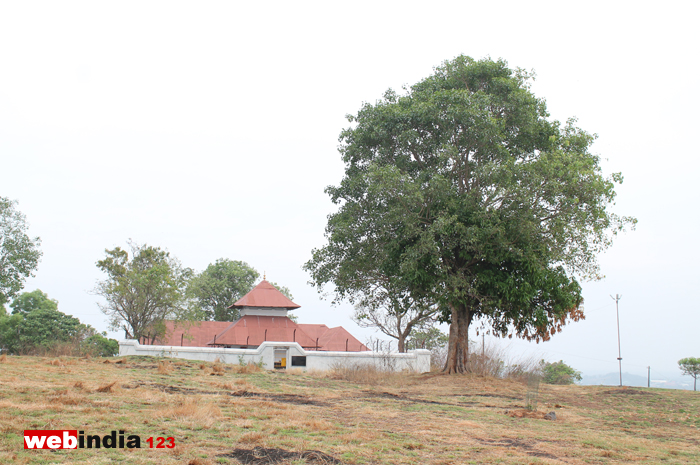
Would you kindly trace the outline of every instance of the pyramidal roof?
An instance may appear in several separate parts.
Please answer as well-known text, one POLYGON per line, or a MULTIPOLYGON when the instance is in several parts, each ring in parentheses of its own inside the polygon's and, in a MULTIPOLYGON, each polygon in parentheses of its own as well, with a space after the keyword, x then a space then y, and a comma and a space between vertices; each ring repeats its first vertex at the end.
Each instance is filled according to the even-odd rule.
POLYGON ((300 307, 284 295, 266 280, 263 280, 248 293, 228 308, 253 307, 274 308, 295 309, 300 307))

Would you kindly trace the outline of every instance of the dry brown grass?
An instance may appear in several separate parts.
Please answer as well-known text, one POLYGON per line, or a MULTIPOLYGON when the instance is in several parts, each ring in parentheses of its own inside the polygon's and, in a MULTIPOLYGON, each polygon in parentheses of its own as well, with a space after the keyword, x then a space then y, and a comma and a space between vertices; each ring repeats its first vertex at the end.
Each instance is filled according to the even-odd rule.
POLYGON ((338 364, 333 367, 331 371, 323 374, 323 376, 327 376, 333 379, 347 381, 352 383, 373 385, 382 384, 389 385, 405 383, 407 378, 403 373, 383 370, 374 365, 364 364, 338 364))
POLYGON ((266 371, 254 363, 250 362, 248 364, 242 365, 232 365, 231 370, 234 373, 243 374, 247 374, 258 373, 266 371))
POLYGON ((257 444, 263 441, 266 436, 259 432, 250 432, 248 433, 244 433, 238 440, 239 443, 244 444, 257 444))
POLYGON ((96 392, 105 393, 112 393, 118 390, 119 388, 116 381, 107 384, 105 384, 96 389, 96 392))
POLYGON ((160 410, 155 414, 156 418, 167 418, 196 425, 205 428, 210 428, 223 417, 220 408, 216 404, 209 402, 203 403, 199 402, 195 399, 188 398, 186 397, 175 402, 176 406, 169 406, 160 410))
POLYGON ((238 378, 234 380, 234 382, 239 388, 248 389, 251 387, 251 386, 245 378, 238 378))
POLYGON ((540 408, 533 418, 509 413, 524 411, 527 385, 514 380, 472 375, 398 374, 365 382, 349 382, 334 373, 316 374, 260 371, 248 374, 234 374, 229 368, 219 379, 203 374, 197 364, 177 365, 178 377, 158 375, 156 358, 131 357, 124 364, 102 363, 102 359, 82 360, 69 371, 46 364, 55 358, 13 357, 0 370, 0 463, 68 463, 59 456, 24 450, 18 432, 24 429, 87 429, 92 434, 104 434, 115 428, 129 429, 144 437, 166 434, 176 437, 176 448, 167 450, 111 451, 112 457, 81 450, 71 452, 70 463, 114 463, 182 465, 197 459, 203 464, 236 463, 236 459, 219 457, 235 448, 250 450, 257 447, 298 451, 319 450, 341 460, 343 464, 409 465, 486 464, 559 464, 580 465, 592 463, 700 463, 700 418, 700 397, 697 393, 649 389, 584 386, 540 386, 540 408), (543 420, 539 415, 555 410, 557 421, 543 420))
POLYGON ((157 373, 159 374, 166 375, 171 373, 173 369, 169 361, 159 361, 158 364, 157 373))
POLYGON ((327 421, 323 420, 313 419, 305 420, 300 423, 307 428, 312 431, 325 431, 334 430, 335 426, 331 423, 327 421))
POLYGON ((205 460, 200 458, 195 458, 191 460, 190 460, 187 465, 211 465, 211 463, 209 460, 205 460))
POLYGON ((0 354, 0 363, 7 363, 8 359, 7 355, 6 354, 2 354, 1 356, 0 354))
POLYGON ((48 398, 49 402, 72 406, 83 405, 91 405, 91 403, 84 395, 67 390, 62 390, 53 395, 48 398))

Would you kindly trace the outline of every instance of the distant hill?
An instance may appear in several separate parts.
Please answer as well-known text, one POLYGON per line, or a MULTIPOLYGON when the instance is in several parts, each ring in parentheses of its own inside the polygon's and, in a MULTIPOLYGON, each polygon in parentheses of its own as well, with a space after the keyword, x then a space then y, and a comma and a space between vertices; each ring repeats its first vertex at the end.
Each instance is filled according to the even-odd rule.
MULTIPOLYGON (((585 385, 608 385, 615 386, 619 385, 619 371, 602 375, 584 375, 581 382, 578 384, 585 385)), ((679 389, 692 390, 692 379, 688 377, 688 380, 680 379, 657 380, 651 379, 651 387, 656 388, 679 389)), ((648 379, 645 377, 622 372, 622 380, 624 386, 647 387, 648 379)))

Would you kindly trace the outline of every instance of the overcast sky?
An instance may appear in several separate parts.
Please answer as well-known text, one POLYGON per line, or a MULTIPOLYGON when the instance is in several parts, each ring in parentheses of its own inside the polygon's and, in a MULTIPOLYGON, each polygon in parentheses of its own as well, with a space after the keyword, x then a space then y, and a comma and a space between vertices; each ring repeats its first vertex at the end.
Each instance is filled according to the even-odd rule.
POLYGON ((586 320, 572 325, 543 345, 509 340, 511 354, 535 352, 552 361, 561 359, 587 374, 617 371, 617 337, 613 296, 619 293, 623 370, 644 376, 649 365, 654 379, 678 377, 677 359, 700 355, 698 284, 698 193, 699 151, 696 139, 700 101, 696 2, 280 2, 21 2, 0 3, 0 195, 17 200, 33 235, 41 236, 44 256, 35 277, 28 281, 24 290, 40 289, 59 301, 59 309, 102 331, 108 329, 91 290, 102 276, 95 265, 106 249, 126 245, 127 239, 162 247, 199 272, 219 257, 246 261, 270 279, 292 289, 301 322, 344 326, 363 340, 373 333, 352 324, 350 305, 334 308, 319 298, 301 267, 314 247, 322 246, 326 216, 335 209, 322 189, 340 181, 344 170, 336 146, 347 115, 380 98, 385 90, 412 84, 431 74, 433 67, 460 54, 506 59, 510 66, 536 70, 533 92, 546 100, 553 119, 578 118, 580 128, 600 135, 594 146, 606 173, 621 171, 625 177, 614 212, 639 218, 638 230, 621 236, 600 260, 605 280, 584 284, 586 320))

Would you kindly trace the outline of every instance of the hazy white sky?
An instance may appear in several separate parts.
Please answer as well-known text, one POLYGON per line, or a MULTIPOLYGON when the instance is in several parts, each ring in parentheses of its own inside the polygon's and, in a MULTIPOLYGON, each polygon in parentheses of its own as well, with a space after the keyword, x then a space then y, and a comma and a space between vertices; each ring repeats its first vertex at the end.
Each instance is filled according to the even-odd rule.
MULTIPOLYGON (((601 259, 605 280, 583 285, 587 318, 533 349, 549 360, 563 360, 586 373, 617 371, 617 338, 613 295, 619 293, 623 370, 644 376, 650 364, 653 378, 678 377, 677 359, 700 355, 698 283, 698 146, 694 139, 699 121, 697 2, 345 2, 117 2, 20 2, 0 3, 0 195, 18 200, 34 234, 42 238, 43 261, 24 290, 41 289, 59 301, 59 309, 103 331, 107 323, 89 292, 101 276, 95 265, 106 249, 125 245, 128 238, 166 248, 186 265, 200 271, 218 258, 242 259, 293 291, 301 322, 343 325, 362 339, 372 334, 351 324, 349 305, 334 308, 318 297, 301 268, 313 247, 322 246, 326 217, 334 208, 322 189, 340 181, 344 169, 336 148, 346 115, 381 97, 386 89, 414 83, 432 72, 433 67, 460 54, 506 59, 510 65, 537 71, 533 92, 546 99, 553 118, 579 117, 579 126, 600 136, 593 149, 603 157, 605 172, 621 171, 625 176, 614 211, 639 218, 637 231, 623 235, 601 259)), ((533 351, 532 344, 509 340, 512 353, 533 351)))

